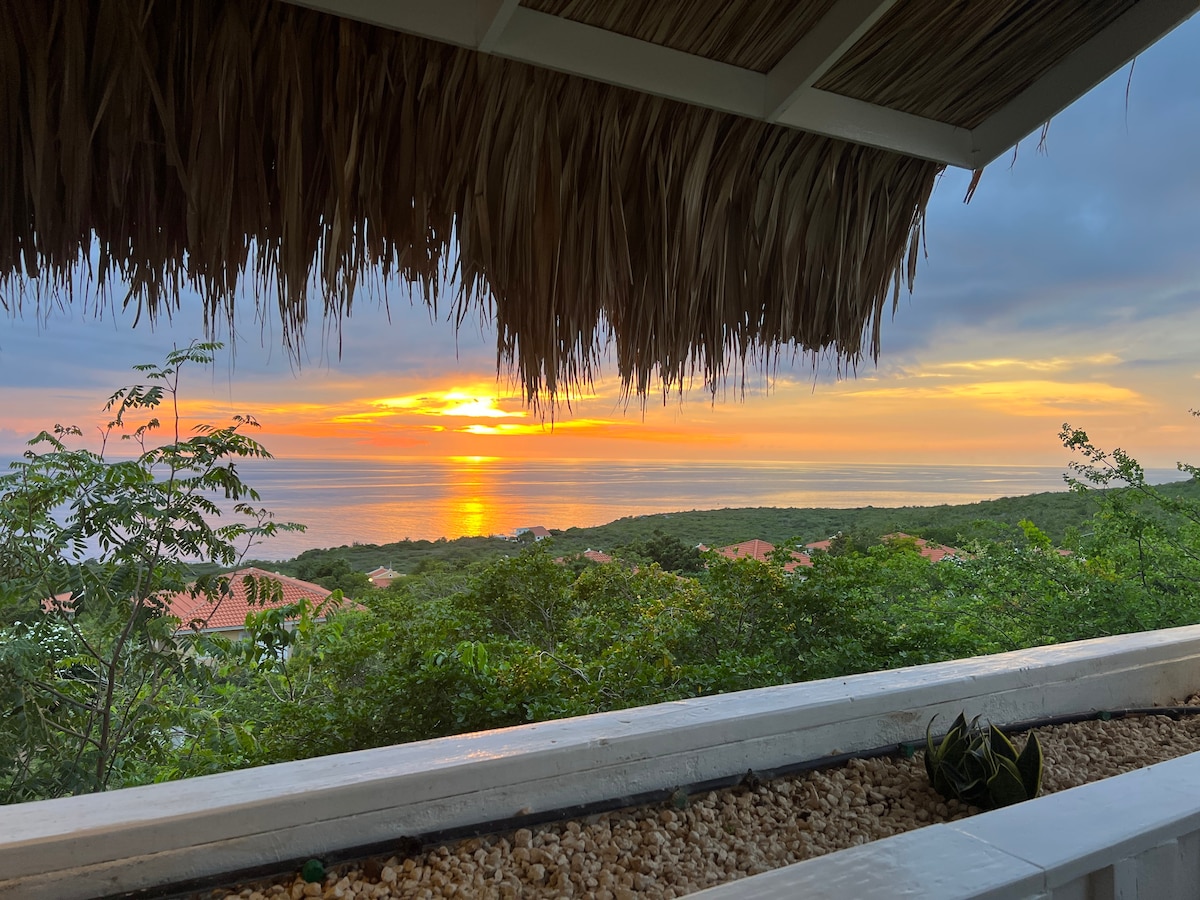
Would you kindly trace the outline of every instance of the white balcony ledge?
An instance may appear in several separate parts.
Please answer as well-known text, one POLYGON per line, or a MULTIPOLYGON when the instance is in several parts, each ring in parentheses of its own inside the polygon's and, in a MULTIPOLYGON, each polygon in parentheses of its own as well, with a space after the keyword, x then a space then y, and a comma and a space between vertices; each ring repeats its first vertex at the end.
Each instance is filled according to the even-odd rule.
MULTIPOLYGON (((920 740, 932 715, 954 716, 962 708, 1001 724, 1089 710, 1170 703, 1200 686, 1200 625, 692 700, 308 760, 96 795, 6 807, 0 821, 0 897, 84 898, 146 890, 248 870, 285 869, 296 861, 394 840, 528 817, 736 776, 748 770, 769 771, 827 755, 920 740)), ((1194 894, 1130 893, 1121 885, 1149 883, 1146 867, 1188 886, 1200 862, 1200 760, 1190 757, 955 824, 936 826, 714 889, 708 897, 794 897, 798 885, 827 885, 814 897, 896 898, 898 884, 920 897, 1168 897, 1194 894), (1078 893, 1068 884, 1085 868, 1084 882, 1116 885, 1118 893, 1078 893), (1079 846, 1029 836, 1076 835, 1079 846), (1193 791, 1168 788, 1179 777, 1196 786, 1193 791)))

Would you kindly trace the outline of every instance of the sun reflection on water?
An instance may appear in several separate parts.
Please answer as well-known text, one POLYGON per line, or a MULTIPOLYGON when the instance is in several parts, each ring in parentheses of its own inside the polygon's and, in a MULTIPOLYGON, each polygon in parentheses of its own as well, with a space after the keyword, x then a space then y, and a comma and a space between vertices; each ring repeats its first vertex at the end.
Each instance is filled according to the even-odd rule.
POLYGON ((475 456, 448 457, 453 473, 450 479, 451 487, 446 512, 450 533, 471 536, 486 535, 505 532, 512 529, 513 524, 506 519, 511 513, 502 501, 502 493, 496 489, 496 474, 490 463, 496 462, 497 457, 475 456))
MULTIPOLYGON (((285 559, 309 548, 436 538, 512 533, 517 527, 539 525, 552 529, 597 525, 627 516, 686 510, 764 506, 795 507, 897 506, 936 503, 965 503, 986 498, 1061 489, 1063 475, 1058 467, 936 467, 779 463, 747 464, 678 464, 614 461, 541 461, 479 456, 387 461, 273 460, 247 465, 247 473, 279 520, 306 523, 310 531, 284 534, 254 550, 263 559, 285 559)), ((1173 472, 1155 470, 1154 477, 1167 482, 1173 472)))

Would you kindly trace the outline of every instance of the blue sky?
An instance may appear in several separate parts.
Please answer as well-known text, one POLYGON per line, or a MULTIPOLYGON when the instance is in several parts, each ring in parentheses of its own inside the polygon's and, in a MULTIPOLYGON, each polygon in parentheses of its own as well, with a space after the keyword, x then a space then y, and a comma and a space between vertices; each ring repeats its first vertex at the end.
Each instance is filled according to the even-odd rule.
MULTIPOLYGON (((557 415, 552 431, 524 408, 505 378, 496 378, 494 336, 487 328, 467 326, 461 333, 408 302, 403 288, 393 289, 389 314, 370 302, 359 302, 338 340, 314 324, 297 367, 280 346, 278 320, 242 315, 232 353, 188 383, 189 415, 215 419, 248 410, 264 421, 266 442, 281 454, 777 459, 1047 464, 1066 459, 1055 435, 1065 420, 1158 466, 1195 458, 1197 427, 1189 413, 1200 386, 1200 252, 1200 17, 1182 26, 1136 61, 1052 120, 1043 153, 1035 135, 988 168, 970 205, 962 202, 970 174, 952 169, 942 177, 928 212, 928 256, 919 267, 916 288, 884 328, 881 362, 842 380, 805 362, 782 366, 773 380, 754 372, 744 399, 731 392, 713 404, 703 391, 674 402, 625 407, 610 379, 557 415)), ((0 453, 12 453, 29 434, 56 421, 84 424, 97 420, 100 398, 129 379, 129 365, 161 357, 164 348, 200 334, 199 314, 185 296, 183 313, 152 331, 119 310, 51 309, 0 319, 0 388, 5 396, 0 453)))

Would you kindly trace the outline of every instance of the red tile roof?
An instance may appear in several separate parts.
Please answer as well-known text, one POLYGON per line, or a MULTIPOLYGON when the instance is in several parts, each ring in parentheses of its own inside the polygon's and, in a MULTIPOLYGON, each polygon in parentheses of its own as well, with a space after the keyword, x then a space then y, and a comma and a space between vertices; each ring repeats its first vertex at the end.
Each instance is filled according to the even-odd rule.
POLYGON ((52 597, 42 599, 41 606, 44 613, 60 613, 72 615, 74 611, 74 595, 72 591, 56 594, 52 597))
POLYGON ((332 591, 321 586, 254 567, 249 567, 228 574, 231 593, 212 601, 202 596, 193 597, 189 592, 176 593, 164 598, 170 614, 179 619, 183 628, 196 627, 208 630, 235 629, 244 625, 248 612, 294 604, 305 598, 315 605, 326 599, 332 591), (277 582, 281 587, 281 597, 274 602, 251 606, 245 581, 246 576, 277 582))
POLYGON ((905 533, 894 533, 883 536, 882 541, 886 543, 897 541, 912 541, 921 556, 933 562, 939 562, 949 558, 964 558, 970 555, 952 547, 939 545, 905 533))
POLYGON ((771 543, 758 539, 755 539, 715 549, 718 554, 730 559, 736 559, 749 557, 761 562, 768 562, 770 554, 776 549, 771 543))
MULTIPOLYGON (((715 552, 729 559, 752 558, 760 562, 769 562, 770 556, 776 549, 774 545, 759 539, 754 539, 725 547, 717 548, 715 552)), ((783 565, 784 571, 789 573, 800 567, 812 567, 813 563, 807 555, 796 551, 791 551, 792 560, 783 565)))
POLYGON ((379 588, 386 588, 396 579, 402 576, 401 574, 388 567, 381 566, 365 574, 372 583, 372 584, 379 588))
MULTIPOLYGON (((588 549, 578 555, 590 561, 601 564, 613 562, 613 557, 600 551, 588 549)), ((561 565, 566 565, 566 557, 557 557, 554 561, 561 565)))

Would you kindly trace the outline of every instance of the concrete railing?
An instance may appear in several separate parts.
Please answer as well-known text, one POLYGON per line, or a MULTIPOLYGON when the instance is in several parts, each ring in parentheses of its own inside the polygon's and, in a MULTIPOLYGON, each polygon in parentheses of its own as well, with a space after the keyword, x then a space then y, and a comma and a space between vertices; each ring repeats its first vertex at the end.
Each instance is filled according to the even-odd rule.
MULTIPOLYGON (((825 756, 920 740, 930 716, 953 716, 963 708, 1001 724, 1090 710, 1169 703, 1200 687, 1200 625, 699 699, 314 759, 114 792, 5 807, 0 815, 0 897, 84 898, 155 888, 241 871, 283 869, 304 858, 494 822, 529 821, 581 805, 614 802, 739 775, 749 769, 765 772, 825 756)), ((1200 817, 1200 795, 1177 790, 1165 807, 1157 794, 1159 781, 1198 763, 1185 759, 1103 783, 945 826, 936 826, 715 889, 730 896, 796 896, 798 883, 846 884, 841 894, 826 887, 815 897, 895 898, 897 884, 913 883, 914 897, 1059 897, 1056 879, 1108 880, 1121 890, 1060 896, 1165 898, 1172 894, 1126 894, 1123 885, 1170 854, 1189 859, 1200 817), (1050 822, 1055 834, 1076 831, 1079 844, 1021 843, 1037 831, 1030 822, 1050 822), (1059 846, 1063 865, 1033 854, 1059 846), (871 867, 894 872, 890 879, 863 880, 871 867), (906 868, 908 857, 929 863, 906 868), (1013 883, 997 893, 1002 876, 1013 883)))
POLYGON ((991 900, 1189 900, 1200 897, 1200 757, 1199 753, 950 824, 934 825, 696 893, 697 900, 793 900, 797 898, 832 898, 860 900, 987 898, 991 900))

